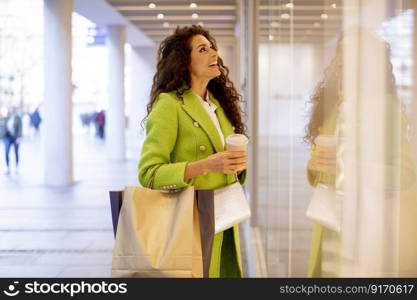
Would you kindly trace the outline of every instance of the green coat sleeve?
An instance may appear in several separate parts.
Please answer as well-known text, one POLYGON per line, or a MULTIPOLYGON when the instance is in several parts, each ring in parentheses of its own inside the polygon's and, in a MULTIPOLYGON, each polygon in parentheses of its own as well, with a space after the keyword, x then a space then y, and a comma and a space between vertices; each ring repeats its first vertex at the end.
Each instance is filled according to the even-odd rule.
MULTIPOLYGON (((308 181, 309 184, 314 187, 316 184, 316 173, 312 172, 307 165, 306 172, 306 173, 308 181)), ((310 151, 310 157, 312 158, 314 154, 314 146, 313 146, 310 151)))
POLYGON ((190 185, 191 181, 187 182, 184 181, 184 174, 187 163, 187 161, 171 163, 170 159, 170 155, 173 150, 177 140, 178 132, 178 109, 174 99, 168 94, 163 93, 158 96, 148 117, 146 125, 146 137, 142 146, 141 155, 138 166, 138 178, 141 185, 145 187, 149 187, 149 183, 154 171, 158 168, 155 174, 154 181, 152 189, 164 189, 168 186, 173 189, 181 188, 190 185))

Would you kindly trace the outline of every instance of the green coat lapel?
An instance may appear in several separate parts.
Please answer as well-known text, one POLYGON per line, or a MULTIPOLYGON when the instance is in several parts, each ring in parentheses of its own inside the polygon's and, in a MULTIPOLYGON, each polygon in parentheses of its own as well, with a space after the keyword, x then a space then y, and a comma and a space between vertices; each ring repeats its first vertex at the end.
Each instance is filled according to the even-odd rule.
MULTIPOLYGON (((191 90, 187 90, 183 95, 184 104, 182 106, 186 113, 195 121, 199 124, 201 128, 205 131, 214 147, 216 152, 220 152, 224 150, 220 137, 214 124, 209 115, 201 103, 199 97, 191 90)), ((210 94, 210 98, 217 106, 216 112, 219 119, 220 126, 222 130, 223 134, 225 134, 224 129, 224 118, 221 117, 222 113, 220 112, 221 106, 217 101, 213 101, 213 98, 210 94)))

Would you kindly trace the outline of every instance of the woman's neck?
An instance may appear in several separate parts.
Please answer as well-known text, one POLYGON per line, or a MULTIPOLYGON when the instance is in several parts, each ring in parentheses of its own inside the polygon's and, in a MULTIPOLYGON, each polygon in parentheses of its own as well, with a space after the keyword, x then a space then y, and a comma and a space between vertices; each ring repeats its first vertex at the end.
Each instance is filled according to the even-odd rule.
POLYGON ((204 100, 206 99, 207 90, 208 80, 204 80, 195 78, 191 78, 191 90, 198 95, 204 100))

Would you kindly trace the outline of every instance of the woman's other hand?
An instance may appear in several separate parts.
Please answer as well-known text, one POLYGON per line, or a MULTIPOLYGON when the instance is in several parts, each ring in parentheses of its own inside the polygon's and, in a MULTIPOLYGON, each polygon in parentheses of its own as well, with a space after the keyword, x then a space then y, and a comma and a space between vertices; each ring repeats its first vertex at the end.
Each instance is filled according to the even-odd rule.
POLYGON ((316 150, 313 156, 308 163, 308 169, 314 172, 319 172, 331 174, 337 174, 336 153, 336 146, 321 146, 317 145, 316 150))

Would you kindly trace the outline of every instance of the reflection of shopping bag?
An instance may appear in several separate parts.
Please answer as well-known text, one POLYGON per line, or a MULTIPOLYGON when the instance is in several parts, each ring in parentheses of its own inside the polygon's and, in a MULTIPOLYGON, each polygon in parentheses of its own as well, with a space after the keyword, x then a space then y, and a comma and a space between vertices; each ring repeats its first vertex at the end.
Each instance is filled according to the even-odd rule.
POLYGON ((141 187, 127 187, 123 194, 123 203, 118 221, 116 239, 113 251, 112 270, 112 277, 202 277, 202 266, 201 247, 197 208, 194 199, 194 187, 190 186, 183 190, 175 193, 166 193, 141 187))
POLYGON ((342 205, 343 195, 336 193, 335 189, 322 184, 318 184, 315 189, 313 196, 310 202, 306 212, 306 216, 310 219, 334 231, 340 233, 341 228, 342 210, 342 205))
POLYGON ((226 186, 225 187, 214 190, 214 199, 215 221, 215 233, 221 232, 251 217, 251 212, 248 204, 242 187, 238 181, 234 183, 226 186))

